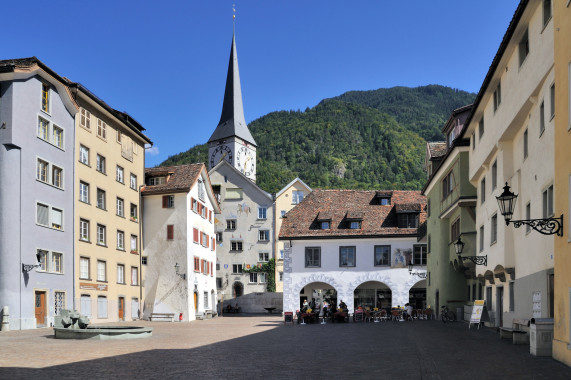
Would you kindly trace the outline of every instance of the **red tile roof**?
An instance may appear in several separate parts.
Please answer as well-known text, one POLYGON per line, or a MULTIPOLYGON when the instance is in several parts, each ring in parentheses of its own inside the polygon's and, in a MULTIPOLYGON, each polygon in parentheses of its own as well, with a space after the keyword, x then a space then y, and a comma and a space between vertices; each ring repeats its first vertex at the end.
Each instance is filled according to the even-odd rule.
POLYGON ((162 176, 168 177, 168 181, 164 184, 150 186, 148 185, 144 186, 142 190, 142 195, 147 195, 180 192, 188 192, 197 180, 202 170, 206 170, 204 163, 195 163, 197 164, 180 165, 176 166, 149 168, 145 168, 145 180, 149 177, 162 176))
POLYGON ((380 205, 375 191, 353 190, 315 190, 308 195, 295 207, 284 216, 279 236, 280 239, 322 238, 357 237, 404 236, 417 236, 417 229, 399 228, 397 222, 397 208, 402 212, 420 211, 419 224, 423 223, 426 219, 426 198, 418 191, 393 190, 390 205, 380 205), (347 229, 348 216, 356 215, 362 216, 361 229, 347 229), (331 218, 330 229, 321 230, 319 221, 331 218))

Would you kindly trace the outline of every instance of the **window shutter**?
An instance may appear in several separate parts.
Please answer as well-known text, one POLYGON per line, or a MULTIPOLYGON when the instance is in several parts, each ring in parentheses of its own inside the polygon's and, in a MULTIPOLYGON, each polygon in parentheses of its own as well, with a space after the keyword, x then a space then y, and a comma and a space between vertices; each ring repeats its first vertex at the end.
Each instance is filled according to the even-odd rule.
POLYGON ((193 241, 194 243, 198 243, 199 239, 198 234, 199 236, 198 230, 197 228, 193 228, 193 241))
POLYGON ((212 237, 211 246, 211 250, 214 251, 215 247, 215 237, 212 237))
POLYGON ((162 208, 168 208, 168 196, 163 196, 162 199, 162 208))
POLYGON ((210 266, 210 275, 213 276, 213 264, 211 261, 210 266))
POLYGON ((209 248, 209 239, 208 235, 205 235, 205 247, 208 248, 209 248))
POLYGON ((200 268, 201 270, 199 271, 203 272, 204 266, 204 261, 202 258, 200 261, 200 268))
POLYGON ((201 245, 203 245, 203 238, 202 233, 199 232, 199 240, 200 238, 199 243, 201 245))
POLYGON ((194 198, 191 197, 190 205, 190 209, 192 210, 194 201, 194 198))
POLYGON ((200 203, 198 203, 197 210, 198 214, 201 214, 202 206, 202 204, 200 203))
POLYGON ((172 225, 167 225, 167 240, 173 240, 174 238, 174 226, 172 225))

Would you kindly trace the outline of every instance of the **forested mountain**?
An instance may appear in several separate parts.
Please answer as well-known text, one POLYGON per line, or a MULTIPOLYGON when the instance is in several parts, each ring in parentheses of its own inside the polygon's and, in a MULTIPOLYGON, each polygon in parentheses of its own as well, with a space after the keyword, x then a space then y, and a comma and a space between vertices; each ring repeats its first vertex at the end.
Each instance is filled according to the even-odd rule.
MULTIPOLYGON (((299 177, 312 187, 319 188, 402 189, 420 189, 426 178, 422 168, 426 137, 429 141, 442 139, 440 131, 453 109, 471 103, 475 95, 441 86, 426 86, 412 89, 401 87, 371 91, 352 91, 335 98, 323 100, 320 104, 304 111, 281 111, 269 113, 250 123, 249 128, 258 145, 257 156, 257 185, 269 192, 277 192, 294 178, 299 177)), ((194 162, 208 162, 208 149, 205 143, 168 158, 160 166, 175 165, 194 162)))

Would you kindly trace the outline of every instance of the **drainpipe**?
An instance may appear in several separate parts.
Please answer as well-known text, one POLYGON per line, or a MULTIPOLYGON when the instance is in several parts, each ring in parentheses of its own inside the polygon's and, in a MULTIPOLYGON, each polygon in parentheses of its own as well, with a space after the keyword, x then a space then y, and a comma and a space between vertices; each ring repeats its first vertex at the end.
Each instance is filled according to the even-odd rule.
MULTIPOLYGON (((142 235, 143 227, 143 217, 142 219, 143 211, 143 202, 142 195, 141 191, 144 186, 142 183, 139 187, 139 214, 138 218, 139 224, 139 236, 140 242, 139 253, 139 259, 140 263, 139 268, 139 290, 140 294, 139 301, 139 308, 138 315, 139 319, 142 319, 143 296, 142 289, 142 273, 143 269, 142 265, 143 249, 143 233, 142 235)), ((144 175, 143 177, 143 182, 144 184, 144 175)))

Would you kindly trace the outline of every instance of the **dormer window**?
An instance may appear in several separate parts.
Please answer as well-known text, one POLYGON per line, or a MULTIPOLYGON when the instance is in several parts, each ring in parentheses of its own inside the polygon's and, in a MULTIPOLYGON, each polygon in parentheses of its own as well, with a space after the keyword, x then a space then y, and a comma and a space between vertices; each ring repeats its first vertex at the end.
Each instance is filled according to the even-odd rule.
POLYGON ((399 228, 418 228, 419 224, 419 216, 421 209, 421 204, 395 204, 395 210, 397 214, 397 220, 399 228))
POLYGON ((382 205, 390 205, 391 203, 392 193, 394 192, 390 191, 377 191, 375 197, 377 204, 382 205))
POLYGON ((158 176, 160 177, 149 177, 147 180, 147 185, 152 186, 157 185, 161 185, 166 183, 166 177, 162 176, 158 176))
POLYGON ((350 229, 360 229, 361 227, 361 222, 359 221, 351 221, 350 224, 350 229))
POLYGON ((323 230, 327 230, 331 228, 332 213, 330 212, 321 212, 316 216, 317 227, 313 227, 323 230))
POLYGON ((320 225, 320 227, 323 231, 324 230, 330 229, 330 221, 322 221, 320 225))
POLYGON ((390 198, 380 198, 379 200, 379 204, 382 205, 390 205, 390 198))
POLYGON ((361 227, 361 223, 363 219, 363 212, 357 211, 349 211, 346 213, 345 220, 345 228, 354 229, 360 229, 361 227))

